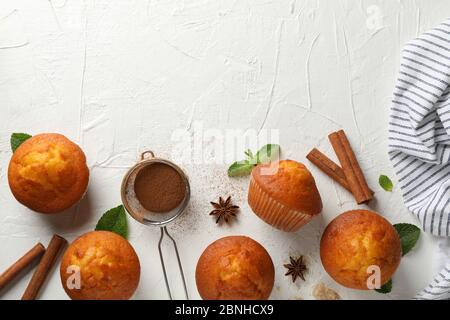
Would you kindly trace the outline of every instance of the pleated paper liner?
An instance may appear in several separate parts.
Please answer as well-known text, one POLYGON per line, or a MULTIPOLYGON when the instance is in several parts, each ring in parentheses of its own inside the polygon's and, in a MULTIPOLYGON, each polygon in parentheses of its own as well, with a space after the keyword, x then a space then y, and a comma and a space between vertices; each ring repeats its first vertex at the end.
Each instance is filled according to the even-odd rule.
POLYGON ((293 210, 273 199, 264 191, 258 185, 252 177, 250 183, 248 198, 249 205, 257 216, 259 216, 262 220, 276 228, 288 232, 292 232, 296 231, 313 219, 315 215, 304 214, 301 211, 293 210))

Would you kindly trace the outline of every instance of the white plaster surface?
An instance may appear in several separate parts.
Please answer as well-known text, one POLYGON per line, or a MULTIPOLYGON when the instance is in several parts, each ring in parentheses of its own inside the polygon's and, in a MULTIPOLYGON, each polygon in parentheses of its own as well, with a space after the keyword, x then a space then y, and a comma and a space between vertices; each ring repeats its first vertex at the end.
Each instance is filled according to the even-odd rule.
MULTIPOLYGON (((120 184, 126 169, 134 164, 140 151, 151 149, 161 156, 172 157, 174 144, 172 137, 174 130, 185 129, 192 133, 199 123, 205 128, 254 130, 264 132, 269 129, 278 129, 284 157, 306 162, 305 154, 314 146, 334 157, 326 135, 342 127, 346 129, 370 184, 377 194, 377 200, 370 206, 394 222, 416 222, 403 206, 399 190, 389 193, 382 191, 377 182, 379 174, 387 174, 395 180, 387 155, 387 125, 391 94, 397 72, 401 47, 405 42, 450 16, 450 1, 446 0, 273 0, 129 0, 1 0, 0 8, 0 270, 4 269, 38 241, 47 244, 53 233, 59 233, 70 241, 93 228, 103 212, 120 203, 120 184), (91 180, 87 196, 78 206, 59 215, 47 216, 34 213, 18 204, 10 193, 7 181, 7 166, 11 156, 9 139, 11 132, 60 132, 79 143, 86 152, 91 172, 91 180)), ((245 234, 264 244, 272 257, 276 268, 276 282, 271 299, 310 299, 313 285, 321 281, 333 288, 345 299, 387 299, 410 298, 430 281, 442 262, 436 258, 438 241, 424 233, 416 249, 404 258, 394 281, 394 289, 390 295, 348 290, 333 282, 323 270, 318 253, 319 240, 325 225, 341 212, 357 207, 348 193, 310 165, 324 201, 323 214, 297 233, 288 234, 275 230, 258 219, 246 204, 247 178, 229 179, 226 175, 227 163, 213 165, 181 163, 192 181, 192 202, 186 214, 168 228, 179 243, 191 298, 199 299, 194 276, 197 259, 208 244, 222 236, 245 234), (230 193, 242 210, 236 222, 230 226, 217 226, 209 215, 209 202, 230 193), (283 267, 290 254, 306 254, 310 271, 305 282, 291 283, 283 267)), ((135 299, 163 299, 167 298, 156 246, 160 230, 141 226, 130 218, 130 240, 141 260, 142 277, 135 299)), ((68 299, 60 284, 59 272, 55 269, 40 295, 40 299, 68 299)), ((28 273, 1 294, 0 299, 19 299, 32 273, 28 273)), ((177 298, 184 297, 174 268, 170 277, 177 298)), ((244 148, 231 156, 241 157, 244 148)), ((167 258, 173 262, 173 254, 169 251, 167 258)))

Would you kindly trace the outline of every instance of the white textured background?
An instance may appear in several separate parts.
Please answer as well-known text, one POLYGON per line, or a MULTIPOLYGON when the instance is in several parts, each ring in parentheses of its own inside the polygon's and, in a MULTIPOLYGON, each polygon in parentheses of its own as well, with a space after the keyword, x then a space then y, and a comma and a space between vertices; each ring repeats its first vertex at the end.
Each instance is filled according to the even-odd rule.
MULTIPOLYGON (((381 191, 376 182, 380 173, 393 175, 386 153, 388 111, 401 48, 404 43, 450 15, 450 2, 446 0, 387 0, 383 1, 329 0, 193 0, 187 1, 129 0, 1 0, 0 8, 0 270, 4 269, 39 240, 46 244, 55 231, 71 240, 86 231, 92 230, 102 213, 120 202, 119 186, 126 169, 136 161, 138 152, 150 148, 160 155, 170 157, 173 143, 170 137, 175 129, 191 129, 199 121, 206 128, 256 130, 279 129, 284 156, 304 162, 306 153, 315 145, 328 154, 333 154, 326 137, 331 131, 344 127, 351 139, 371 186, 377 191, 377 200, 371 206, 394 222, 415 222, 402 205, 399 189, 391 194, 381 191), (79 143, 86 152, 91 170, 91 180, 88 195, 78 207, 56 216, 44 216, 33 213, 16 203, 8 188, 6 170, 11 155, 9 140, 11 132, 60 132, 79 143)), ((390 296, 344 289, 336 284, 323 272, 318 255, 318 241, 326 223, 341 212, 357 207, 351 197, 317 170, 312 168, 324 201, 323 215, 294 235, 273 230, 251 213, 245 201, 248 179, 231 180, 226 177, 226 165, 186 165, 194 195, 188 212, 169 229, 179 241, 191 297, 198 298, 194 277, 196 262, 203 249, 212 241, 226 235, 246 234, 262 243, 272 256, 276 269, 276 286, 271 297, 275 299, 310 299, 313 285, 321 280, 339 292, 343 298, 410 298, 430 280, 439 266, 432 262, 437 250, 436 240, 424 234, 416 249, 406 257, 394 279, 394 290, 390 296), (217 227, 208 215, 210 201, 230 193, 242 208, 237 222, 230 226, 217 227), (307 255, 310 271, 305 282, 291 283, 282 266, 293 252, 307 255)), ((130 219, 130 240, 140 256, 142 269, 141 284, 134 298, 141 299, 167 298, 156 248, 159 230, 141 226, 130 219)), ((66 299, 57 271, 53 273, 40 298, 45 299, 66 299)), ((0 299, 16 299, 20 297, 30 277, 30 272, 0 295, 0 299)), ((178 278, 172 274, 173 286, 179 286, 178 278)))

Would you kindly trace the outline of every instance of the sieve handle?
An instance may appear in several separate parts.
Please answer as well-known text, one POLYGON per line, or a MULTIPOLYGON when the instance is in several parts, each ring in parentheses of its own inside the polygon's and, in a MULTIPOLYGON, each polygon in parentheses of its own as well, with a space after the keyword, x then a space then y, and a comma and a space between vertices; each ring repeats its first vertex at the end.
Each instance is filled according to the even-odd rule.
POLYGON ((159 239, 158 247, 160 258, 167 290, 170 300, 173 300, 166 269, 162 250, 162 244, 164 237, 165 233, 167 235, 173 244, 175 251, 182 280, 185 293, 186 299, 189 300, 189 296, 188 293, 184 274, 180 257, 176 242, 173 237, 169 234, 166 226, 160 228, 161 232, 160 241, 159 239))
POLYGON ((147 159, 147 158, 152 159, 150 158, 155 158, 155 155, 153 151, 149 150, 147 151, 143 151, 145 152, 141 153, 141 161, 147 159), (150 155, 149 156, 149 157, 146 156, 150 155))

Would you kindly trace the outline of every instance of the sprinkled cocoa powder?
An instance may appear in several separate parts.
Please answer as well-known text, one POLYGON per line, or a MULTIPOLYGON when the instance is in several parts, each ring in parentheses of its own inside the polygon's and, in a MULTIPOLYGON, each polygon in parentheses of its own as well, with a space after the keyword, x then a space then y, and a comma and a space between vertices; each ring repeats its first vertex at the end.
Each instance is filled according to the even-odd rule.
POLYGON ((134 188, 137 199, 144 208, 152 212, 159 213, 163 213, 168 212, 178 207, 184 199, 186 194, 186 185, 184 180, 180 174, 173 168, 167 164, 159 163, 156 163, 149 165, 140 170, 135 179, 134 188))

